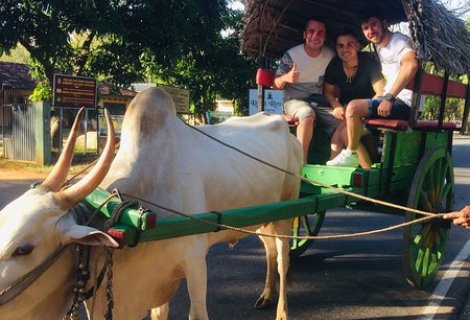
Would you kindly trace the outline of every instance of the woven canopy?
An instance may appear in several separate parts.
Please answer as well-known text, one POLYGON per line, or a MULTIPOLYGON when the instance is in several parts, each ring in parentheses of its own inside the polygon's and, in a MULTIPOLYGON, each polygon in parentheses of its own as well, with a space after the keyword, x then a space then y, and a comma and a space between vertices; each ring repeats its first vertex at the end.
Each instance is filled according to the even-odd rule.
POLYGON ((383 12, 390 23, 408 22, 412 40, 416 47, 418 58, 423 61, 431 61, 438 67, 446 69, 452 74, 470 74, 470 34, 464 21, 456 17, 441 4, 434 0, 285 0, 244 0, 245 6, 244 28, 241 34, 241 48, 244 53, 251 56, 278 58, 288 49, 303 42, 302 35, 305 22, 311 17, 319 17, 326 21, 329 35, 329 41, 333 40, 336 32, 345 26, 356 29, 358 34, 361 34, 357 15, 359 8, 368 2, 381 6, 383 12))

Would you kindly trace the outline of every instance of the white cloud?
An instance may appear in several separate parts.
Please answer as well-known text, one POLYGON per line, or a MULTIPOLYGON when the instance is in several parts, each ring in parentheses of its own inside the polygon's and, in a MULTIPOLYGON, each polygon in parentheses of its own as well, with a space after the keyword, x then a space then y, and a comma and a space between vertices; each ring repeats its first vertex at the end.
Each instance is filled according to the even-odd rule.
POLYGON ((234 10, 238 10, 243 11, 245 9, 244 4, 240 1, 236 0, 232 0, 228 2, 228 7, 234 10))

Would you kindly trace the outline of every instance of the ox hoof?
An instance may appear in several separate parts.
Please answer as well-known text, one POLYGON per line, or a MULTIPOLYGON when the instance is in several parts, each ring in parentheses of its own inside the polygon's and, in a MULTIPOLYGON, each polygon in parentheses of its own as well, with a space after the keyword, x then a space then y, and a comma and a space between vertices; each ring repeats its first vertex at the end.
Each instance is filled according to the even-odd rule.
POLYGON ((264 310, 272 308, 274 305, 273 301, 262 296, 256 301, 254 308, 258 310, 264 310))

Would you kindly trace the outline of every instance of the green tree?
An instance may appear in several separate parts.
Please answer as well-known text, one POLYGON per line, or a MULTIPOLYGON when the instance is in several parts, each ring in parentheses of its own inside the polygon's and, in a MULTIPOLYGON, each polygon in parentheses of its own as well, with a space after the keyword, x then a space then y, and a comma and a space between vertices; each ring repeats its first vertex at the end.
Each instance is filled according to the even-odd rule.
POLYGON ((191 91, 191 101, 197 112, 214 109, 216 97, 220 95, 235 101, 241 111, 246 105, 249 79, 254 78, 254 63, 239 54, 237 35, 241 27, 241 13, 229 10, 225 0, 83 0, 79 1, 71 0, 1 0, 0 5, 1 26, 0 31, 0 54, 12 52, 18 43, 24 47, 30 55, 34 74, 41 82, 36 97, 48 97, 54 73, 61 73, 90 76, 122 86, 149 78, 186 88, 191 91), (221 36, 221 30, 231 28, 236 31, 228 37, 221 36))
POLYGON ((8 54, 4 53, 0 56, 0 61, 9 62, 28 64, 31 60, 29 52, 20 44, 18 44, 15 48, 11 49, 9 53, 8 54))
POLYGON ((248 88, 255 86, 254 82, 256 66, 255 61, 242 55, 239 48, 239 36, 242 26, 242 12, 233 10, 228 11, 222 16, 224 29, 230 29, 232 33, 226 34, 222 33, 220 29, 202 50, 193 50, 173 65, 155 63, 148 68, 152 79, 180 87, 183 87, 190 90, 193 112, 200 114, 216 109, 216 98, 221 97, 232 100, 235 106, 235 113, 242 115, 248 113, 248 88))
POLYGON ((58 1, 50 0, 31 0, 27 1, 3 0, 0 4, 0 13, 2 24, 0 31, 0 53, 9 53, 19 42, 30 54, 32 59, 42 66, 45 78, 51 83, 54 72, 100 76, 119 84, 126 84, 141 77, 143 69, 140 56, 148 49, 152 51, 156 60, 162 64, 176 61, 190 51, 203 49, 215 32, 222 27, 220 15, 225 9, 225 2, 221 0, 214 1, 202 0, 185 1, 169 0, 83 0, 79 1, 71 0, 58 1))

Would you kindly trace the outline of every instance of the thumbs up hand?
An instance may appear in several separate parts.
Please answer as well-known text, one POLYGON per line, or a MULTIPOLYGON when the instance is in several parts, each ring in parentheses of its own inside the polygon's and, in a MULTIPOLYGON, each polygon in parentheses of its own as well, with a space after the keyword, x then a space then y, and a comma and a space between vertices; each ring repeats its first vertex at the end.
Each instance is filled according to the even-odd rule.
POLYGON ((289 83, 295 83, 299 81, 300 75, 300 71, 298 71, 297 66, 294 62, 292 68, 286 75, 286 77, 285 81, 289 83))

